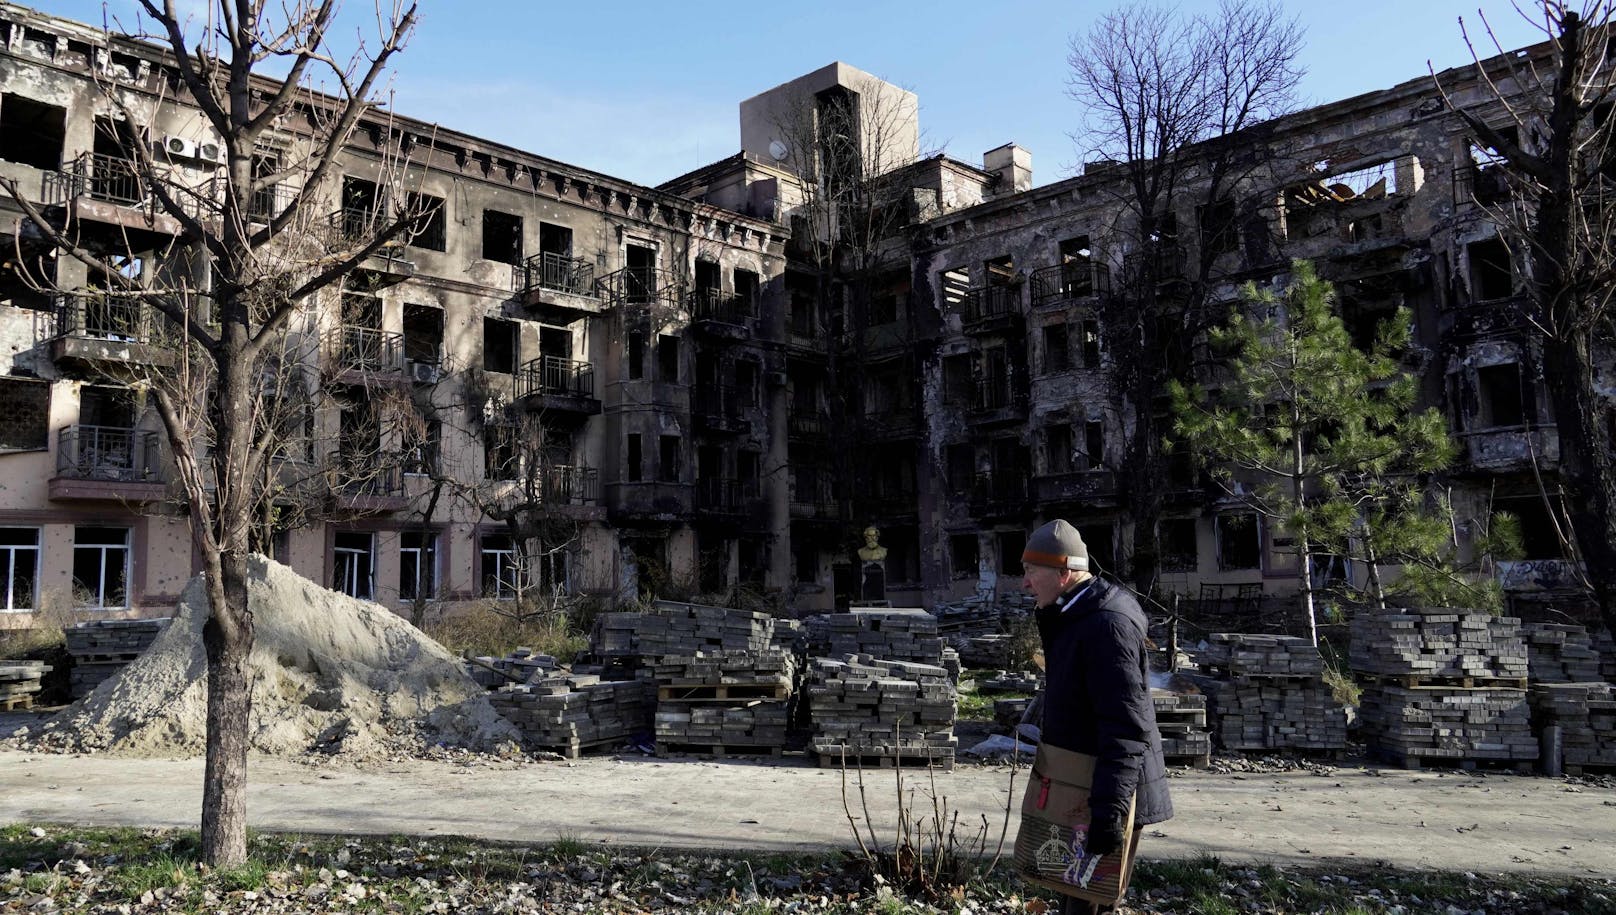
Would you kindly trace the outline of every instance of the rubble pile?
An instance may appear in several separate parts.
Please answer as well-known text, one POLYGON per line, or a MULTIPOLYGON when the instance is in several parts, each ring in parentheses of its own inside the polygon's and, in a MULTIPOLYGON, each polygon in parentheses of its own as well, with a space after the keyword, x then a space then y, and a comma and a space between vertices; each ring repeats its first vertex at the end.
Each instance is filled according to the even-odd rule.
POLYGON ((1215 717, 1214 731, 1221 745, 1228 750, 1299 750, 1332 751, 1345 749, 1347 741, 1347 712, 1323 681, 1324 665, 1318 649, 1305 639, 1283 636, 1234 633, 1213 633, 1198 658, 1203 667, 1220 676, 1209 688, 1206 698, 1215 717))
POLYGON ((1360 612, 1353 619, 1351 629, 1351 663, 1354 670, 1365 675, 1398 677, 1523 679, 1528 676, 1527 652, 1517 617, 1495 617, 1483 611, 1435 608, 1360 612))
POLYGON ((937 665, 876 659, 866 654, 837 659, 815 658, 809 664, 806 687, 813 730, 811 745, 823 766, 837 766, 845 756, 849 763, 875 758, 882 764, 927 763, 951 769, 957 745, 953 730, 957 694, 945 671, 937 665))
POLYGON ((170 622, 170 618, 135 620, 107 620, 82 623, 65 629, 66 650, 73 660, 70 672, 70 693, 72 698, 77 699, 89 694, 102 682, 114 676, 147 649, 170 622))
POLYGON ((1542 683, 1532 685, 1529 698, 1533 725, 1540 730, 1551 725, 1561 727, 1562 761, 1569 774, 1581 774, 1573 770, 1583 767, 1616 768, 1616 686, 1602 682, 1542 683))
POLYGON ((1465 610, 1432 609, 1364 612, 1352 624, 1352 666, 1366 682, 1362 690, 1359 715, 1363 736, 1370 749, 1398 764, 1415 767, 1423 761, 1526 763, 1538 759, 1538 742, 1532 735, 1526 694, 1527 650, 1518 619, 1465 610))
POLYGON ((778 649, 763 652, 727 651, 661 658, 650 668, 657 684, 658 702, 655 717, 655 735, 658 752, 682 751, 778 753, 786 742, 796 662, 794 656, 778 649))
POLYGON ((1151 693, 1158 729, 1162 737, 1163 755, 1170 764, 1207 765, 1212 747, 1212 734, 1207 728, 1207 696, 1180 694, 1168 690, 1152 688, 1151 693))
POLYGON ((1528 653, 1528 667, 1531 680, 1541 683, 1587 683, 1601 680, 1600 659, 1585 627, 1572 624, 1530 623, 1525 626, 1523 631, 1528 653))
POLYGON ((528 745, 574 758, 590 747, 615 744, 650 730, 653 688, 645 681, 601 681, 593 675, 574 675, 547 678, 532 683, 505 687, 489 695, 489 701, 500 714, 517 728, 528 745))
POLYGON ((512 682, 525 683, 555 675, 560 667, 559 661, 552 655, 534 653, 531 649, 519 647, 506 657, 499 658, 484 656, 467 659, 465 666, 468 675, 480 685, 488 689, 495 689, 512 682))
POLYGON ((43 675, 54 668, 39 661, 0 660, 0 711, 32 708, 35 695, 41 691, 43 675))

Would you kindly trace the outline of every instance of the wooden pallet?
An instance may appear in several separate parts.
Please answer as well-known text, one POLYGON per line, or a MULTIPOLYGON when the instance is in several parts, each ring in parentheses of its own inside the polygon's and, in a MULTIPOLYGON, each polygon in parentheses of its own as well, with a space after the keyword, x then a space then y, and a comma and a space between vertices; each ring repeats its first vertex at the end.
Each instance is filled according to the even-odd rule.
POLYGON ((591 741, 576 741, 563 744, 533 744, 534 749, 538 751, 556 753, 568 759, 576 759, 584 755, 599 752, 607 752, 625 743, 628 737, 614 737, 591 741))
POLYGON ((1356 674, 1362 681, 1413 689, 1494 688, 1527 689, 1528 678, 1514 678, 1471 676, 1451 676, 1356 674))
POLYGON ((932 768, 941 771, 952 771, 956 757, 951 749, 946 755, 920 752, 891 755, 887 754, 857 754, 849 752, 844 756, 838 752, 824 752, 815 750, 820 768, 841 768, 845 765, 847 769, 866 768, 932 768))
POLYGON ((1158 728, 1195 729, 1205 730, 1207 718, 1206 709, 1176 709, 1168 710, 1156 709, 1155 715, 1158 728))
POLYGON ((33 694, 22 695, 0 698, 0 710, 8 711, 25 710, 33 709, 33 694))
POLYGON ((1495 758, 1472 758, 1408 755, 1378 750, 1373 754, 1390 765, 1407 770, 1438 769, 1468 771, 1486 770, 1497 771, 1508 771, 1522 775, 1532 774, 1537 766, 1537 761, 1495 758))
POLYGON ((1210 752, 1200 754, 1167 754, 1163 756, 1166 766, 1180 766, 1196 768, 1204 768, 1210 765, 1210 752))
POLYGON ((1616 774, 1616 762, 1609 762, 1605 763, 1567 763, 1562 765, 1562 770, 1565 775, 1572 776, 1597 775, 1609 775, 1616 774))
POLYGON ((658 702, 732 702, 756 700, 782 700, 789 697, 790 687, 783 683, 763 684, 669 684, 658 687, 658 702))
POLYGON ((658 742, 656 746, 658 756, 663 757, 671 755, 701 755, 718 757, 727 756, 759 756, 778 757, 782 755, 783 748, 777 745, 721 744, 703 744, 669 743, 658 742))

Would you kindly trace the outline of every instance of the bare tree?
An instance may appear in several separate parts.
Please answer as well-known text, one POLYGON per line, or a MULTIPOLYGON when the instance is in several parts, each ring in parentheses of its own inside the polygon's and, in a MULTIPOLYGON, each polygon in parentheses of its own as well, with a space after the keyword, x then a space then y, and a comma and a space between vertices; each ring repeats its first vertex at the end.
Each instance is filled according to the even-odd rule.
POLYGON ((1609 56, 1613 6, 1604 0, 1570 3, 1547 0, 1515 8, 1548 39, 1546 54, 1507 55, 1483 17, 1485 40, 1500 56, 1483 59, 1467 26, 1460 27, 1475 57, 1474 75, 1481 88, 1478 98, 1452 98, 1438 76, 1432 75, 1450 106, 1481 146, 1490 150, 1496 160, 1488 170, 1505 178, 1499 194, 1477 195, 1517 260, 1526 268, 1519 318, 1540 351, 1560 448, 1559 476, 1567 491, 1564 505, 1576 554, 1607 626, 1616 631, 1616 457, 1612 453, 1612 404, 1597 378, 1608 369, 1613 335, 1611 304, 1616 297, 1616 142, 1611 114, 1616 102, 1616 71, 1609 56))
POLYGON ((207 742, 201 832, 203 858, 215 867, 238 864, 246 857, 245 787, 250 697, 247 665, 255 626, 247 601, 248 559, 255 522, 266 504, 267 466, 273 459, 274 437, 266 434, 285 392, 265 390, 260 377, 285 343, 290 324, 413 222, 377 204, 329 221, 331 190, 344 149, 362 124, 386 143, 391 134, 375 116, 378 81, 415 26, 415 5, 378 6, 375 36, 344 62, 330 40, 337 13, 334 0, 298 0, 283 5, 247 0, 214 3, 200 23, 184 18, 174 0, 140 0, 144 27, 135 34, 169 51, 179 94, 150 105, 113 83, 100 83, 102 100, 122 114, 124 158, 111 167, 151 199, 153 210, 179 227, 172 244, 154 254, 171 263, 207 264, 208 282, 197 282, 195 270, 173 269, 135 278, 117 270, 118 259, 137 252, 84 242, 70 227, 46 218, 12 182, 4 188, 43 235, 60 250, 107 280, 111 296, 153 310, 165 320, 183 358, 174 373, 190 396, 178 396, 172 384, 151 388, 186 500, 192 534, 202 559, 210 614, 203 631, 208 664, 207 742), (176 108, 199 113, 222 150, 221 165, 201 183, 186 180, 154 150, 136 125, 176 108), (262 202, 283 187, 291 190, 266 213, 262 202), (286 140, 273 160, 262 152, 272 138, 286 140), (318 73, 334 88, 327 94, 311 88, 318 73), (287 74, 277 81, 258 74, 269 66, 287 74))
MULTIPOLYGON (((1296 59, 1302 45, 1301 28, 1270 0, 1223 0, 1215 14, 1185 18, 1173 9, 1143 4, 1126 5, 1101 17, 1086 35, 1071 40, 1069 95, 1085 106, 1086 122, 1073 137, 1085 153, 1116 169, 1119 208, 1107 242, 1121 249, 1124 269, 1114 295, 1103 301, 1100 317, 1124 415, 1133 421, 1124 431, 1127 458, 1122 497, 1133 528, 1130 575, 1142 591, 1155 587, 1160 549, 1158 530, 1167 458, 1163 443, 1171 422, 1159 410, 1171 378, 1189 382, 1192 355, 1188 344, 1226 317, 1226 304, 1211 300, 1221 256, 1240 248, 1241 237, 1264 223, 1260 197, 1245 187, 1270 160, 1259 125, 1293 108, 1301 70, 1296 59), (1197 217, 1198 233, 1194 247, 1183 245, 1177 216, 1188 210, 1197 217)), ((1266 244, 1246 244, 1245 260, 1281 263, 1266 244)))

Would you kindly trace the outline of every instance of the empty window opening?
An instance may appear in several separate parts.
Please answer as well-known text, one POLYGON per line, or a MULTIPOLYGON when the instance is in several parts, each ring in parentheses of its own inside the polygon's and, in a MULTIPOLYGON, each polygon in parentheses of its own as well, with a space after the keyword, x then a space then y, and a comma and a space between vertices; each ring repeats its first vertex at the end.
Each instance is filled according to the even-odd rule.
POLYGON ((1006 575, 1023 575, 1022 555, 1025 547, 1025 533, 1018 531, 1005 531, 998 533, 996 537, 999 556, 999 573, 1006 575))
POLYGON ((539 227, 539 250, 541 254, 553 256, 559 258, 571 258, 573 254, 573 230, 569 227, 540 221, 539 227))
POLYGON ((1514 294, 1513 274, 1511 257, 1507 246, 1502 239, 1494 238, 1468 244, 1467 251, 1470 267, 1472 301, 1486 301, 1507 298, 1514 294))
POLYGON ((1519 522, 1523 554, 1520 558, 1524 560, 1562 560, 1566 558, 1561 548, 1560 530, 1564 530, 1565 519, 1561 517, 1559 529, 1545 505, 1543 497, 1539 494, 1518 496, 1498 496, 1493 505, 1494 512, 1508 512, 1516 516, 1519 522))
POLYGON ((640 433, 628 433, 626 437, 625 478, 628 482, 640 482, 643 478, 643 468, 642 437, 640 433))
POLYGON ((1094 291, 1093 253, 1089 237, 1083 235, 1063 240, 1059 244, 1058 256, 1061 267, 1060 291, 1065 298, 1093 295, 1094 291))
POLYGON ((659 482, 674 483, 680 482, 682 471, 682 444, 680 436, 670 435, 661 435, 659 441, 659 482))
POLYGON ((374 230, 375 217, 380 199, 380 193, 376 182, 353 176, 344 176, 342 190, 342 226, 344 234, 353 239, 367 235, 374 230))
POLYGON ((408 198, 409 214, 412 219, 411 227, 407 232, 408 244, 414 247, 441 252, 446 250, 446 212, 444 198, 418 193, 409 193, 408 198))
POLYGON ((665 383, 676 384, 680 382, 680 353, 679 338, 669 335, 659 335, 657 346, 657 355, 659 380, 665 383))
POLYGON ((437 545, 438 535, 434 532, 406 531, 401 534, 399 598, 406 601, 429 600, 437 598, 437 545))
POLYGON ((49 444, 50 382, 10 377, 0 377, 0 451, 45 450, 49 444))
POLYGON ((1013 257, 1009 254, 984 261, 984 285, 991 286, 1009 286, 1015 281, 1015 266, 1013 257))
POLYGON ((486 208, 483 212, 483 228, 482 255, 484 259, 515 265, 522 262, 522 217, 486 208))
POLYGON ((733 271, 733 287, 736 307, 740 316, 750 316, 756 314, 760 287, 760 278, 758 273, 749 270, 737 269, 733 271))
POLYGON ((1396 305, 1383 299, 1367 300, 1343 295, 1340 299, 1341 318, 1354 346, 1364 352, 1370 352, 1373 348, 1380 327, 1385 321, 1395 318, 1397 310, 1396 305))
POLYGON ((75 530, 73 565, 73 604, 78 609, 106 609, 125 608, 130 605, 128 587, 130 572, 130 528, 77 526, 75 530))
POLYGON ((627 347, 628 376, 629 380, 638 380, 643 378, 644 372, 645 348, 645 334, 640 331, 633 331, 628 334, 627 347))
POLYGON ((881 544, 887 547, 886 569, 889 586, 919 582, 920 574, 919 536, 917 527, 912 525, 893 526, 881 534, 881 544))
POLYGON ((130 389, 95 385, 87 385, 80 389, 80 424, 121 429, 129 429, 135 425, 136 413, 134 394, 130 389))
POLYGON ((403 310, 403 328, 405 356, 411 363, 437 365, 441 362, 444 331, 444 310, 434 306, 406 303, 403 310))
POLYGON ((963 304, 970 287, 969 272, 964 268, 956 268, 951 270, 943 271, 939 276, 939 285, 946 310, 957 314, 963 312, 963 304))
POLYGON ((510 425, 488 425, 484 432, 485 478, 494 481, 508 481, 520 479, 520 466, 519 429, 510 425))
POLYGON ((420 421, 418 428, 406 434, 404 472, 408 474, 433 476, 438 471, 442 452, 442 422, 437 420, 420 421))
POLYGON ((1091 420, 1084 423, 1084 439, 1087 468, 1091 470, 1101 469, 1104 465, 1104 422, 1100 420, 1091 420))
POLYGON ((1090 571, 1096 573, 1117 571, 1115 560, 1115 534, 1114 525, 1109 522, 1077 525, 1078 531, 1086 546, 1090 563, 1090 571))
POLYGON ((508 600, 516 598, 519 594, 522 578, 520 561, 511 536, 507 533, 484 533, 479 538, 480 589, 483 596, 491 599, 508 600))
POLYGON ((972 402, 974 394, 972 360, 970 354, 958 354, 943 357, 942 362, 944 404, 953 405, 967 405, 972 402))
POLYGON ((1528 422, 1529 404, 1519 363, 1506 363, 1477 368, 1478 406, 1477 424, 1479 428, 1512 427, 1520 426, 1528 422))
POLYGON ((0 95, 0 159, 52 171, 60 168, 65 142, 66 112, 64 108, 46 104, 13 94, 0 95))
POLYGON ((759 367, 757 362, 742 358, 734 363, 735 394, 737 406, 742 409, 750 409, 759 405, 758 389, 759 367))
POLYGON ((948 487, 952 496, 957 499, 964 498, 971 492, 976 471, 975 462, 975 450, 972 445, 965 443, 946 445, 946 470, 948 487))
POLYGON ((1044 325, 1043 331, 1044 367, 1046 373, 1055 373, 1067 371, 1071 366, 1068 329, 1065 323, 1044 325))
POLYGON ((800 584, 817 584, 819 579, 819 553, 816 545, 810 542, 793 538, 792 547, 794 570, 794 580, 800 584))
POLYGON ((1050 474, 1062 474, 1071 472, 1074 468, 1072 430, 1070 426, 1064 423, 1046 426, 1044 432, 1044 458, 1046 472, 1050 474))
POLYGON ((950 536, 951 573, 954 579, 968 579, 978 577, 980 562, 979 556, 980 548, 978 535, 972 534, 958 534, 950 536))
POLYGON ((1215 530, 1219 570, 1225 571, 1259 569, 1261 548, 1257 516, 1253 513, 1220 514, 1216 517, 1215 530))
POLYGON ((1082 367, 1086 369, 1095 369, 1100 367, 1100 341, 1099 322, 1094 319, 1085 319, 1080 323, 1081 333, 1082 367))
POLYGON ((0 528, 0 612, 33 610, 37 605, 37 590, 40 548, 40 532, 38 528, 0 528))
POLYGON ((1237 213, 1234 201, 1229 198, 1223 198, 1213 203, 1199 206, 1197 211, 1202 243, 1208 251, 1217 254, 1233 252, 1237 246, 1237 213))
POLYGON ((1198 547, 1196 518, 1169 518, 1160 520, 1158 531, 1160 542, 1161 570, 1167 572, 1195 572, 1198 567, 1198 547))
POLYGON ((717 298, 721 291, 721 269, 717 262, 698 258, 695 263, 695 271, 694 275, 695 287, 699 295, 704 294, 717 298))
POLYGON ((518 322, 489 317, 483 319, 484 353, 484 371, 508 374, 515 374, 519 363, 519 341, 520 327, 518 322))

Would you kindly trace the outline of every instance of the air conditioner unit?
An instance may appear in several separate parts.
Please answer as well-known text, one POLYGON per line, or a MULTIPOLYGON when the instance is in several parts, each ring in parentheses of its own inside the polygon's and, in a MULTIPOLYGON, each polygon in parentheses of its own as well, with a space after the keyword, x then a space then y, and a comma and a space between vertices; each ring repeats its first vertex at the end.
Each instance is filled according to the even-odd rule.
POLYGON ((170 159, 183 158, 195 158, 197 154, 197 142, 181 136, 169 135, 163 139, 163 150, 170 159))
POLYGON ((409 365, 410 373, 413 381, 417 383, 428 384, 436 383, 440 377, 440 367, 435 363, 411 361, 409 365))
POLYGON ((204 142, 197 145, 197 154, 199 158, 211 163, 221 163, 225 160, 222 144, 214 142, 204 142))

